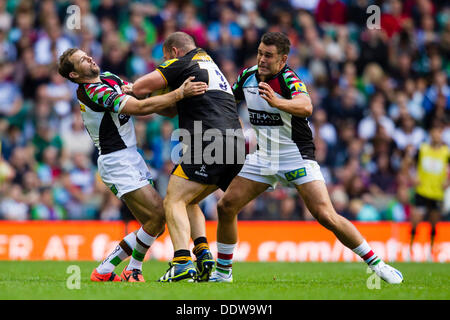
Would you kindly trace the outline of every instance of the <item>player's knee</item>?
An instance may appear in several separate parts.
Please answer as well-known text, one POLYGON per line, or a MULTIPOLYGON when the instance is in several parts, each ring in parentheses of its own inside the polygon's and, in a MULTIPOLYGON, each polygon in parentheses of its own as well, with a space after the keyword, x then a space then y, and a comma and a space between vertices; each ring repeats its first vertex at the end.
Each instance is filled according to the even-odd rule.
POLYGON ((323 226, 328 229, 333 231, 334 230, 335 230, 338 224, 339 218, 338 214, 330 210, 322 209, 324 210, 319 210, 319 211, 316 216, 317 221, 323 226))
POLYGON ((167 210, 167 208, 171 207, 173 205, 174 201, 169 195, 166 195, 166 196, 163 201, 163 210, 167 210))
POLYGON ((233 201, 224 197, 219 200, 217 205, 218 215, 219 219, 230 219, 234 218, 236 214, 237 214, 235 209, 233 207, 233 201))

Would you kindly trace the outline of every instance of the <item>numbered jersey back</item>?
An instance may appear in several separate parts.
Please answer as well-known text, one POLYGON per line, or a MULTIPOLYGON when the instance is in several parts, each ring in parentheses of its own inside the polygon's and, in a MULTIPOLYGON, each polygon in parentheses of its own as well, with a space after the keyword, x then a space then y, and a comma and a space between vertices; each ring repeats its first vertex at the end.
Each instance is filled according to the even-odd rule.
POLYGON ((204 51, 200 51, 193 56, 192 61, 196 61, 201 69, 208 71, 208 90, 219 90, 224 91, 230 94, 233 94, 230 85, 223 74, 220 70, 216 64, 208 54, 204 51))
POLYGON ((190 76, 196 77, 193 81, 201 81, 208 84, 208 89, 205 94, 184 99, 177 103, 177 107, 179 118, 179 126, 189 130, 193 130, 195 121, 202 121, 202 130, 213 128, 224 131, 230 128, 240 128, 238 113, 232 89, 225 77, 217 65, 209 55, 202 48, 196 48, 187 53, 185 56, 175 59, 168 60, 156 68, 166 80, 166 85, 172 88, 177 88, 190 76))

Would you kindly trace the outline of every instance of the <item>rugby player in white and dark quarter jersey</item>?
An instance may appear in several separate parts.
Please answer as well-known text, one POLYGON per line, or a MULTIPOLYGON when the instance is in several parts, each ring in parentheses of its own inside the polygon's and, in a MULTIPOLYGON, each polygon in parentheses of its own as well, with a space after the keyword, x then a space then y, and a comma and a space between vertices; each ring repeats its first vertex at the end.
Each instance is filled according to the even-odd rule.
POLYGON ((205 219, 198 202, 219 188, 225 191, 231 181, 239 172, 245 159, 245 141, 231 87, 216 64, 203 49, 197 48, 192 37, 182 32, 176 32, 169 35, 164 42, 163 49, 165 62, 153 72, 138 79, 134 82, 132 90, 135 95, 144 96, 154 91, 168 87, 178 87, 188 76, 195 76, 195 81, 204 81, 209 85, 205 94, 180 101, 176 105, 179 118, 179 128, 189 134, 187 140, 183 139, 182 143, 186 146, 181 159, 175 166, 169 181, 167 192, 164 202, 164 206, 168 228, 174 248, 174 257, 167 272, 159 280, 163 282, 177 281, 193 277, 200 281, 208 279, 214 263, 206 238, 205 219), (207 159, 205 155, 212 145, 216 147, 215 157, 221 152, 223 156, 216 159, 207 159), (189 248, 189 238, 194 239, 194 254, 196 258, 196 266, 192 261, 189 248), (217 133, 214 140, 203 139, 211 132, 217 133), (228 158, 241 155, 241 161, 228 158), (231 132, 231 142, 226 139, 230 137, 226 132, 231 132))
POLYGON ((120 281, 141 282, 145 281, 142 275, 142 263, 147 251, 154 241, 164 230, 165 221, 162 199, 153 187, 153 181, 147 166, 136 148, 136 137, 131 115, 147 115, 153 113, 161 113, 170 112, 170 107, 184 98, 204 94, 206 90, 206 84, 202 82, 190 82, 195 77, 190 77, 175 90, 165 95, 139 100, 132 96, 123 93, 121 87, 129 84, 110 72, 100 73, 100 69, 93 59, 84 52, 76 48, 67 49, 60 57, 58 70, 61 75, 73 82, 78 84, 77 97, 79 101, 81 113, 85 126, 99 152, 98 169, 102 180, 118 198, 122 199, 135 217, 142 225, 138 231, 128 234, 119 244, 116 248, 91 274, 91 281, 120 281), (114 269, 119 263, 131 255, 130 263, 123 271, 120 277, 114 273, 114 269))
POLYGON ((314 157, 315 146, 307 118, 312 115, 313 109, 309 95, 304 84, 292 69, 286 64, 290 46, 289 38, 281 32, 263 34, 257 53, 257 65, 244 70, 239 76, 232 89, 237 100, 246 100, 250 121, 257 134, 258 150, 248 156, 240 173, 232 182, 218 203, 218 225, 217 236, 218 256, 216 269, 210 277, 210 281, 219 282, 232 282, 232 265, 233 251, 237 241, 237 215, 245 205, 269 188, 274 188, 278 182, 295 187, 311 213, 321 225, 333 232, 342 243, 360 256, 381 278, 390 283, 401 283, 403 278, 400 272, 384 263, 373 251, 353 224, 336 212, 333 207, 319 166, 314 157))

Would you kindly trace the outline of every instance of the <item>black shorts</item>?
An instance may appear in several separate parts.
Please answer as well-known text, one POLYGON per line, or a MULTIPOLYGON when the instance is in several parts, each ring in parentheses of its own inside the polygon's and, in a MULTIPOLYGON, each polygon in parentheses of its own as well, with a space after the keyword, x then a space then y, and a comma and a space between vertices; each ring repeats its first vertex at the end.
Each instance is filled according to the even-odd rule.
MULTIPOLYGON (((190 141, 184 142, 186 147, 179 164, 176 165, 171 174, 203 184, 214 185, 225 191, 235 176, 239 173, 245 162, 246 149, 245 146, 245 138, 242 132, 238 133, 234 133, 229 138, 225 135, 220 137, 221 133, 219 132, 220 140, 210 139, 213 141, 207 141, 203 140, 199 143, 200 147, 196 148, 195 142, 190 141), (220 153, 216 153, 219 149, 220 153)), ((194 140, 199 136, 192 135, 194 140)))
POLYGON ((172 174, 183 178, 189 180, 201 183, 202 184, 214 185, 218 186, 221 190, 225 191, 228 187, 231 182, 234 178, 240 171, 243 165, 244 164, 213 164, 209 165, 205 164, 186 164, 178 164, 173 168, 172 174))
POLYGON ((440 211, 442 206, 442 201, 440 201, 421 196, 417 192, 414 199, 415 205, 417 207, 426 209, 427 211, 436 210, 440 211))

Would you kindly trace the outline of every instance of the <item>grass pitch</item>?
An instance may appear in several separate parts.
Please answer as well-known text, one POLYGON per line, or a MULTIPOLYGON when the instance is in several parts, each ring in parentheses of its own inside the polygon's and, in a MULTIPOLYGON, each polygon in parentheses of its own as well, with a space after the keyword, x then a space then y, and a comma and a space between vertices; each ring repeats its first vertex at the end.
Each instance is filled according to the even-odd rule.
MULTIPOLYGON (((393 263, 392 265, 402 271, 405 281, 400 285, 390 285, 371 276, 364 263, 234 263, 234 283, 190 283, 186 282, 170 283, 159 283, 155 281, 167 270, 167 263, 156 261, 145 262, 143 274, 147 283, 94 283, 89 280, 91 271, 99 264, 95 262, 55 262, 51 261, 35 262, 20 262, 0 261, 0 299, 43 300, 61 299, 66 300, 89 299, 162 300, 325 300, 331 299, 336 300, 416 300, 450 300, 450 264, 426 263, 393 263), (80 289, 69 289, 72 274, 67 272, 70 265, 78 266, 81 273, 80 289)), ((126 263, 124 262, 115 269, 119 275, 126 263)))

